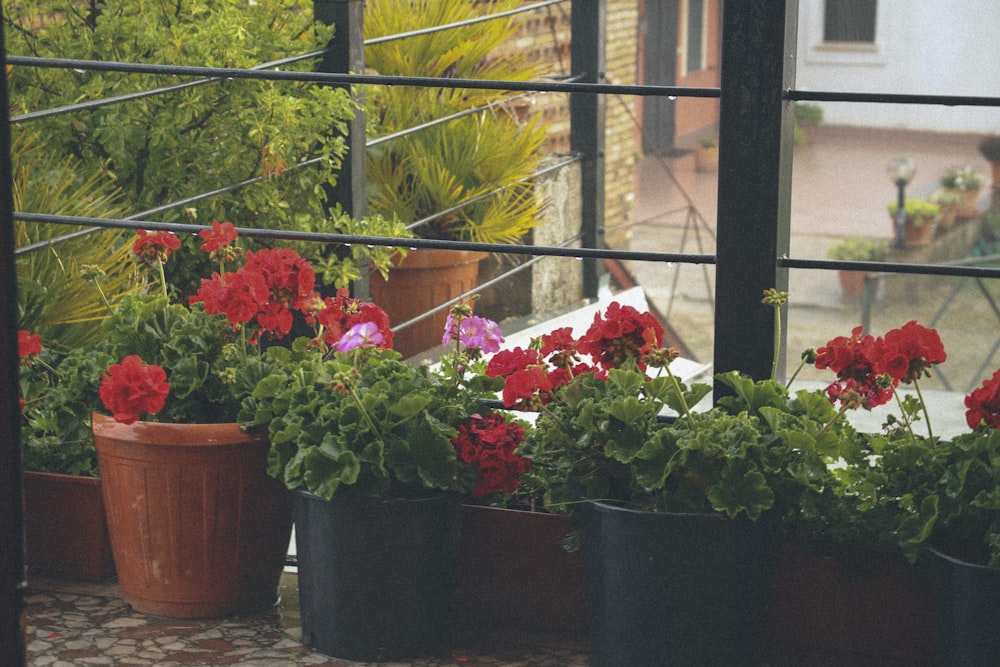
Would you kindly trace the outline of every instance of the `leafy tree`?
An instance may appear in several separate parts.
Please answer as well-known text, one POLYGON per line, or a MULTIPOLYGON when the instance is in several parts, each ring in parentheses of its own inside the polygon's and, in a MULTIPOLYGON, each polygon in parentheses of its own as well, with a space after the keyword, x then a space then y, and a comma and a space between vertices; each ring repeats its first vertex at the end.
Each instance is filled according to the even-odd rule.
MULTIPOLYGON (((346 147, 342 135, 355 109, 347 89, 305 83, 246 80, 216 80, 161 94, 35 120, 30 124, 42 137, 44 152, 77 157, 83 170, 111 177, 124 194, 127 210, 142 211, 261 176, 261 181, 187 206, 158 213, 156 219, 174 221, 232 220, 240 225, 297 230, 405 236, 401 224, 376 217, 358 222, 339 212, 327 213, 325 186, 333 184, 346 147), (316 163, 299 169, 293 167, 309 159, 316 163)), ((129 62, 245 68, 321 49, 333 36, 333 28, 313 22, 310 0, 184 0, 168 3, 145 0, 24 0, 4 9, 8 52, 20 55, 129 62)), ((20 112, 32 111, 193 82, 185 77, 16 66, 9 75, 11 100, 20 112)), ((360 275, 355 265, 331 254, 321 267, 325 281, 343 285, 360 275)), ((352 248, 355 260, 374 253, 377 262, 387 262, 390 249, 352 248)), ((282 68, 313 69, 315 59, 282 68)))

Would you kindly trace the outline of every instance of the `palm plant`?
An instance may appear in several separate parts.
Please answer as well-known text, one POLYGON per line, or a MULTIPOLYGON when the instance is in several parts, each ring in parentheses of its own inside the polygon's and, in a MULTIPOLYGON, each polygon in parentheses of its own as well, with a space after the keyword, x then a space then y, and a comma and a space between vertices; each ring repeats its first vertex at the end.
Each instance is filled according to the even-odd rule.
MULTIPOLYGON (((78 347, 93 339, 99 328, 94 324, 110 312, 104 300, 112 305, 140 286, 130 258, 125 229, 108 229, 63 242, 52 242, 55 238, 83 229, 75 226, 15 221, 15 241, 18 248, 46 244, 17 256, 20 327, 41 334, 47 346, 78 347), (101 274, 102 293, 84 275, 84 269, 101 274)), ((117 190, 112 182, 96 173, 80 170, 76 159, 68 156, 59 157, 40 149, 38 135, 16 130, 12 135, 12 151, 14 206, 18 211, 89 217, 119 217, 122 213, 117 190)))
MULTIPOLYGON (((537 120, 522 121, 503 103, 513 96, 505 91, 417 88, 397 86, 367 90, 367 107, 372 133, 378 136, 392 134, 455 113, 490 104, 488 108, 398 138, 369 152, 369 202, 372 212, 412 222, 441 211, 456 209, 415 231, 423 237, 485 242, 517 242, 535 223, 541 204, 532 191, 532 176, 537 167, 546 130, 537 120)), ((481 23, 373 45, 366 49, 367 66, 383 75, 447 77, 527 81, 542 73, 541 65, 529 65, 519 52, 497 57, 491 55, 516 29, 509 18, 481 23)), ((426 0, 374 0, 366 4, 366 37, 371 38, 466 20, 487 11, 473 3, 445 3, 426 0)), ((503 0, 489 5, 488 11, 502 11, 520 5, 516 0, 503 0)))

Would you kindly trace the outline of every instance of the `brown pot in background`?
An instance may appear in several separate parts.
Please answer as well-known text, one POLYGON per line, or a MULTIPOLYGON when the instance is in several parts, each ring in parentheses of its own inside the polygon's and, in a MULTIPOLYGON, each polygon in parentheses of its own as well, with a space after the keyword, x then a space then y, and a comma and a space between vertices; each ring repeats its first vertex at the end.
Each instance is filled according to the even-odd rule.
POLYGON ((912 218, 908 218, 904 227, 904 243, 905 247, 923 246, 929 244, 933 237, 935 226, 933 220, 926 220, 919 226, 914 222, 912 218))
POLYGON ((869 272, 865 271, 861 271, 839 270, 838 277, 840 283, 843 296, 850 298, 856 298, 861 296, 864 291, 865 279, 869 272))
POLYGON ((55 576, 93 582, 114 578, 115 572, 107 526, 100 478, 31 471, 23 471, 25 550, 29 575, 55 576))
POLYGON ((459 551, 457 605, 459 622, 473 626, 498 627, 520 627, 585 634, 588 626, 588 601, 586 583, 586 568, 583 550, 568 552, 561 546, 562 538, 572 531, 568 516, 470 505, 464 507, 459 551))
POLYGON ((394 332, 394 348, 407 358, 426 350, 440 346, 448 311, 447 307, 414 324, 398 331, 395 327, 478 286, 479 262, 488 255, 484 252, 424 248, 410 251, 391 271, 388 282, 375 273, 370 277, 369 285, 373 301, 387 312, 394 332))
POLYGON ((962 219, 975 218, 980 214, 977 207, 980 191, 979 189, 971 190, 945 189, 946 191, 951 192, 959 196, 960 200, 957 206, 957 218, 962 219))
POLYGON ((230 614, 259 612, 274 604, 290 538, 293 506, 292 496, 281 483, 265 474, 269 444, 266 431, 245 432, 235 424, 181 424, 138 422, 125 426, 104 415, 93 415, 93 429, 115 564, 124 600, 139 612, 174 618, 211 618, 230 614))

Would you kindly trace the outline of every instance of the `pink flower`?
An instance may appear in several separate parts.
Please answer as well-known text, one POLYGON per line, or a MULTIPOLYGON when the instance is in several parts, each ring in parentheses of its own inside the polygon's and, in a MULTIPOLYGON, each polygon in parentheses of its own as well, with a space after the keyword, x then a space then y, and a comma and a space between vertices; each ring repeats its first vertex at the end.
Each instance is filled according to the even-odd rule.
POLYGON ((353 326, 346 332, 336 345, 336 350, 343 353, 354 349, 366 347, 379 347, 383 342, 383 336, 377 324, 373 322, 364 322, 353 326))

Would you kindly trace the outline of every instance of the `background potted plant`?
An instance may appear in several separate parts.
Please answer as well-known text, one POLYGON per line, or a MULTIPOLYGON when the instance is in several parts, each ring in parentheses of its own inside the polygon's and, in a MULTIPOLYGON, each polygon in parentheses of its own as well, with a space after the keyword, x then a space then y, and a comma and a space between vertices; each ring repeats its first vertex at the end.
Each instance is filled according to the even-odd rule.
POLYGON ((481 363, 480 353, 496 350, 502 337, 495 323, 472 315, 468 305, 451 310, 443 341, 457 346, 443 358, 439 371, 405 363, 391 346, 393 338, 385 312, 373 304, 361 304, 343 294, 341 304, 323 312, 321 322, 345 333, 327 355, 313 353, 308 339, 299 339, 291 349, 273 348, 267 354, 279 367, 261 379, 244 408, 242 422, 249 427, 267 424, 272 442, 269 472, 295 492, 297 549, 304 643, 325 654, 355 660, 395 660, 435 653, 447 648, 454 625, 458 542, 462 497, 512 493, 531 462, 515 454, 525 428, 501 413, 488 411, 477 399, 493 395, 499 384, 481 373, 469 373, 481 363))
POLYGON ((713 172, 718 170, 719 150, 717 140, 713 137, 706 137, 699 140, 698 144, 695 149, 695 153, 696 169, 701 172, 713 172))
POLYGON ((927 200, 940 206, 940 215, 938 221, 938 232, 944 232, 953 228, 958 218, 959 209, 962 203, 962 197, 958 192, 951 190, 939 190, 932 194, 927 200))
MULTIPOLYGON (((403 135, 368 151, 368 205, 372 212, 405 221, 415 234, 423 238, 495 243, 518 243, 536 223, 543 203, 532 186, 547 129, 537 116, 521 118, 505 105, 514 95, 504 91, 478 90, 433 91, 395 85, 366 90, 366 109, 371 134, 381 138, 454 114, 459 116, 403 135)), ((496 49, 513 35, 517 27, 512 20, 493 20, 411 38, 405 51, 392 41, 367 47, 366 66, 383 75, 428 76, 528 81, 542 73, 542 65, 529 63, 519 51, 496 55, 496 49)), ((417 272, 398 277, 402 290, 393 289, 392 280, 373 279, 370 284, 374 300, 387 310, 395 326, 477 286, 479 264, 487 255, 476 252, 420 248, 395 265, 396 270, 417 272)), ((481 15, 518 7, 516 0, 503 0, 488 7, 475 3, 413 3, 403 0, 380 0, 366 3, 365 28, 368 39, 472 19, 481 15)), ((395 349, 406 357, 437 345, 447 312, 446 308, 419 323, 396 332, 395 349)))
MULTIPOLYGON (((940 207, 936 204, 926 200, 918 199, 906 199, 904 206, 906 217, 904 232, 904 245, 908 247, 926 245, 933 236, 937 218, 940 213, 940 207)), ((886 207, 893 223, 893 230, 895 234, 895 218, 898 207, 898 202, 893 201, 886 207)))
POLYGON ((964 165, 951 168, 942 175, 939 180, 940 185, 947 191, 951 191, 959 195, 961 199, 957 214, 959 218, 972 218, 978 216, 978 201, 979 193, 984 184, 985 180, 981 173, 970 165, 964 165))
MULTIPOLYGON (((826 254, 829 259, 845 261, 883 261, 889 244, 884 239, 871 239, 859 237, 847 237, 839 241, 828 248, 826 254)), ((870 272, 864 271, 838 270, 838 277, 843 295, 847 297, 855 298, 863 293, 865 277, 870 272)))
POLYGON ((815 139, 819 124, 822 122, 824 115, 822 107, 817 104, 805 102, 796 102, 793 111, 794 116, 793 137, 796 145, 810 145, 815 139))
POLYGON ((994 188, 1000 187, 1000 136, 985 136, 980 142, 978 146, 979 151, 984 158, 990 163, 991 167, 992 184, 994 188))

